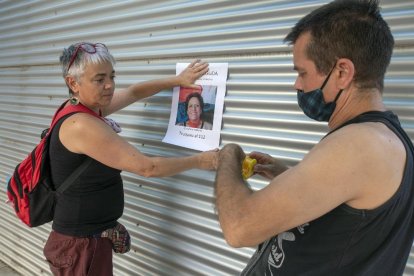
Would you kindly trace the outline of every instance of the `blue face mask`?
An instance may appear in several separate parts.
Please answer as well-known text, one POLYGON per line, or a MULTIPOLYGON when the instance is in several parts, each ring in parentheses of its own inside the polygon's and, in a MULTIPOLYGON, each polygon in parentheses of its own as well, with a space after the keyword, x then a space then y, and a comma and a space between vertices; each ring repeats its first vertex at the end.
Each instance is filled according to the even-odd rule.
POLYGON ((306 93, 302 90, 298 90, 297 93, 299 107, 301 108, 306 115, 312 119, 319 121, 324 121, 328 122, 336 107, 336 102, 343 90, 340 90, 334 101, 329 103, 325 103, 323 96, 323 89, 328 81, 330 76, 332 72, 335 66, 330 72, 321 86, 322 87, 306 93))

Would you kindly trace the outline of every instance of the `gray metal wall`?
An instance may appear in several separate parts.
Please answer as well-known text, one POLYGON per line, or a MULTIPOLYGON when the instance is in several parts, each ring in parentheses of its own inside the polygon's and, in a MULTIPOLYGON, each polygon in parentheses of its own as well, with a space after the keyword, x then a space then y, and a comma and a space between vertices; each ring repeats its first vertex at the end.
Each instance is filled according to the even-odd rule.
MULTIPOLYGON (((39 133, 50 123, 51 115, 67 94, 58 65, 58 56, 63 48, 74 42, 81 41, 104 42, 117 59, 117 87, 124 87, 135 82, 175 74, 175 63, 201 58, 211 62, 229 62, 229 73, 220 145, 232 142, 238 143, 248 152, 253 150, 264 151, 282 159, 292 165, 298 162, 327 131, 326 124, 313 121, 305 117, 297 107, 290 48, 282 43, 283 38, 296 21, 306 13, 328 1, 255 1, 245 0, 223 1, 163 1, 159 0, 125 1, 0 1, 0 180, 2 191, 6 189, 6 180, 15 166, 39 141, 39 133)), ((224 242, 213 207, 213 185, 214 173, 192 170, 173 177, 147 179, 123 172, 126 198, 125 212, 122 220, 132 233, 133 247, 131 253, 115 257, 115 275, 234 275, 239 273, 253 252, 253 248, 232 249, 224 242)), ((410 136, 414 139, 414 72, 414 3, 410 0, 382 0, 383 14, 390 25, 396 40, 396 48, 385 82, 386 90, 384 94, 386 105, 397 113, 410 136)), ((142 152, 153 155, 181 156, 195 153, 190 150, 162 143, 168 124, 171 104, 171 89, 132 105, 111 117, 119 121, 124 129, 122 135, 142 152)), ((25 275, 50 274, 41 252, 51 225, 28 229, 18 221, 9 206, 0 203, 0 259, 25 275)), ((251 185, 258 190, 267 183, 258 178, 252 178, 251 185)), ((407 269, 408 274, 414 275, 414 264, 411 256, 407 269)), ((7 195, 1 191, 0 200, 5 201, 7 195)))

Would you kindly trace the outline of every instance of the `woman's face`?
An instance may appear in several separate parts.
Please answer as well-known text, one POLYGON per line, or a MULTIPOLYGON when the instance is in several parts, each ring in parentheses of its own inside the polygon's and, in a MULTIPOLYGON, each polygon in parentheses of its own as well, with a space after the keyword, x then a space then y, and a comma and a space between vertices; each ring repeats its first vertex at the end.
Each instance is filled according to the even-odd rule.
POLYGON ((99 64, 91 64, 86 67, 83 75, 81 76, 80 81, 75 88, 74 92, 78 93, 78 96, 81 102, 91 108, 101 108, 109 105, 112 99, 114 92, 115 88, 115 84, 114 80, 115 76, 115 72, 113 68, 111 63, 106 62, 99 64))
POLYGON ((201 111, 201 107, 202 108, 199 101, 197 97, 193 97, 189 99, 187 113, 190 121, 196 121, 200 119, 202 109, 201 111))

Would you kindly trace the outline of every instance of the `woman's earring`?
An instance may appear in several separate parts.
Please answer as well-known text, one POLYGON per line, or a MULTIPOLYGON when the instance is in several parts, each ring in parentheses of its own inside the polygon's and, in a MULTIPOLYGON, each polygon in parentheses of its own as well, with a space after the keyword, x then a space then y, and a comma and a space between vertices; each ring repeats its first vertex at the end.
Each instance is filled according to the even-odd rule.
POLYGON ((69 99, 70 103, 70 104, 75 105, 79 104, 79 99, 73 96, 69 99))

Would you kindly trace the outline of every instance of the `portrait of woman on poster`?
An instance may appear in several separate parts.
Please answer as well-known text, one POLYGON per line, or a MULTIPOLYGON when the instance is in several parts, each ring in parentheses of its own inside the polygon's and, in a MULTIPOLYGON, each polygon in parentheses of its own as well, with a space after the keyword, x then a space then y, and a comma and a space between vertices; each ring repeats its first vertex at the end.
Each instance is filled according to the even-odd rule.
POLYGON ((176 124, 182 126, 193 128, 197 128, 201 129, 212 130, 212 124, 206 121, 204 117, 204 102, 203 98, 200 93, 195 92, 188 95, 185 102, 185 108, 188 118, 186 121, 176 124))

